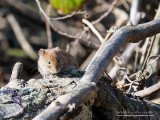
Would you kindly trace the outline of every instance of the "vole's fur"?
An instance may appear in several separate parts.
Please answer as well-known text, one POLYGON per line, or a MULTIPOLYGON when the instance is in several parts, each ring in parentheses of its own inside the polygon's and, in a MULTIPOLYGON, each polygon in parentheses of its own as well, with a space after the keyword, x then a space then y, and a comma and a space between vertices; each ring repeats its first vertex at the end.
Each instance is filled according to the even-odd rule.
POLYGON ((44 77, 52 74, 53 75, 58 75, 60 73, 66 73, 70 68, 74 66, 78 68, 78 65, 75 59, 68 53, 58 47, 54 48, 48 49, 40 49, 38 53, 39 54, 38 65, 38 69, 39 71, 44 77))

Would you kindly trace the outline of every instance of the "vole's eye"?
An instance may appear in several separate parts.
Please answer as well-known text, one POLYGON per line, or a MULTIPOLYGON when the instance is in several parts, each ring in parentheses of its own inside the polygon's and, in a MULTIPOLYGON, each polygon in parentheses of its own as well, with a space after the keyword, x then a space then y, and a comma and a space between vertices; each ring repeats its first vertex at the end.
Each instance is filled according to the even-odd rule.
POLYGON ((49 66, 51 63, 50 59, 48 62, 49 66))
POLYGON ((57 61, 59 63, 60 63, 58 59, 57 61))

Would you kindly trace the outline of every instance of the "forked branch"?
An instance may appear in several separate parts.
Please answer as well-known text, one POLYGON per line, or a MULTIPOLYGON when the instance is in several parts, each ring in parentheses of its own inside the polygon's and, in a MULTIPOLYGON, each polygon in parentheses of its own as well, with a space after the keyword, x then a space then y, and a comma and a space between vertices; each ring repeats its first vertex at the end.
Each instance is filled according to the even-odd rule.
POLYGON ((77 86, 72 92, 59 97, 58 98, 58 99, 49 105, 44 111, 34 118, 34 120, 39 120, 58 119, 67 111, 69 107, 68 106, 74 103, 75 105, 80 104, 87 100, 87 99, 92 97, 92 96, 95 91, 94 83, 97 83, 102 74, 103 73, 114 56, 119 50, 120 48, 128 42, 137 42, 144 38, 152 36, 158 33, 160 33, 160 19, 158 19, 147 23, 138 25, 136 26, 125 26, 116 31, 106 43, 100 51, 98 55, 97 55, 89 66, 88 69, 82 78, 81 81, 83 85, 84 86, 77 86), (86 86, 85 84, 87 83, 88 85, 86 86), (93 92, 91 91, 92 89, 93 91, 93 92))

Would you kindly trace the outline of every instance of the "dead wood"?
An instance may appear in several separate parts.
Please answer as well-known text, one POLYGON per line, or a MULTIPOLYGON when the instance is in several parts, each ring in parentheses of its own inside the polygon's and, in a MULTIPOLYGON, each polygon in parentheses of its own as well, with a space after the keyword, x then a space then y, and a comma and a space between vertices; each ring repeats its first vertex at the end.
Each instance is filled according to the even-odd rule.
POLYGON ((93 100, 94 104, 91 104, 93 113, 93 117, 98 118, 96 115, 96 110, 93 108, 99 108, 98 112, 103 113, 103 117, 107 119, 121 119, 116 115, 122 115, 119 112, 130 110, 131 112, 136 111, 140 112, 144 109, 147 113, 147 115, 152 115, 158 120, 159 116, 160 106, 149 102, 134 98, 127 97, 124 93, 118 90, 111 87, 109 82, 109 78, 106 80, 102 79, 100 82, 99 80, 102 75, 115 54, 119 51, 120 48, 128 42, 137 42, 140 40, 158 33, 160 32, 160 19, 159 19, 143 24, 135 26, 125 26, 116 31, 111 37, 104 45, 97 56, 93 60, 83 77, 80 71, 73 69, 71 75, 76 78, 54 78, 52 77, 48 79, 37 79, 39 80, 31 79, 26 83, 22 80, 18 80, 16 79, 9 82, 11 83, 4 87, 0 91, 0 118, 4 119, 5 118, 21 119, 23 118, 28 119, 32 118, 39 113, 41 113, 33 119, 37 120, 53 119, 58 119, 67 112, 71 110, 74 106, 78 106, 89 100, 93 97, 95 97, 97 89, 96 84, 99 88, 97 95, 96 101, 93 100), (153 114, 148 112, 153 111, 153 114), (76 77, 80 75, 80 78, 76 77), (104 112, 99 112, 102 110, 104 112), (82 78, 80 82, 81 76, 82 78))
POLYGON ((160 32, 160 19, 157 19, 150 22, 142 24, 140 24, 136 26, 126 26, 122 27, 115 32, 111 37, 105 44, 97 56, 92 62, 85 74, 81 81, 95 82, 97 83, 101 75, 105 70, 110 62, 110 61, 119 50, 121 46, 122 47, 128 42, 137 42, 145 38, 156 34, 160 32))
MULTIPOLYGON (((105 44, 99 53, 92 62, 88 68, 88 69, 84 75, 81 80, 82 83, 86 83, 93 82, 97 83, 99 80, 103 72, 104 72, 111 60, 114 56, 119 50, 120 48, 128 42, 136 42, 140 41, 140 40, 158 33, 160 32, 160 19, 157 19, 150 22, 142 24, 135 26, 125 26, 121 28, 112 35, 111 37, 105 44)), ((64 95, 59 97, 56 102, 54 102, 46 109, 40 114, 34 118, 34 120, 49 119, 57 119, 64 114, 62 113, 68 110, 68 105, 74 103, 77 104, 85 102, 80 100, 87 100, 85 99, 73 99, 76 98, 80 98, 83 92, 83 91, 81 91, 82 93, 77 94, 77 96, 74 96, 74 91, 79 90, 79 88, 76 89, 70 93, 64 95), (60 110, 62 111, 63 109, 63 112, 59 112, 60 110), (71 93, 73 93, 72 97, 71 94, 71 93), (46 114, 46 110, 47 112, 47 117, 46 114), (51 108, 55 108, 51 110, 51 108), (59 102, 58 103, 58 104, 55 103, 59 102)), ((83 97, 86 98, 91 97, 92 95, 89 90, 90 95, 89 97, 87 92, 86 90, 84 95, 83 93, 83 97)), ((112 93, 112 91, 108 90, 110 91, 113 96, 113 100, 114 99, 118 96, 113 95, 116 93, 112 93)), ((157 115, 157 113, 159 118, 159 114, 160 113, 156 112, 155 111, 155 115, 157 115)), ((113 106, 111 106, 115 109, 118 109, 113 106)), ((147 107, 151 107, 150 106, 146 106, 146 108, 147 110, 147 107)), ((92 86, 88 86, 91 89, 92 86)), ((88 89, 84 88, 87 90, 89 89, 88 87, 88 89)), ((125 103, 120 103, 123 104, 125 103)), ((135 108, 137 105, 136 103, 136 105, 135 108)), ((132 107, 135 105, 131 106, 132 107)), ((127 105, 126 108, 127 110, 127 105)))
POLYGON ((129 94, 125 94, 117 89, 112 87, 104 81, 99 81, 97 85, 99 89, 97 93, 97 96, 94 103, 93 107, 92 111, 93 110, 94 117, 92 118, 99 120, 121 120, 147 120, 151 119, 158 120, 160 119, 160 115, 159 113, 160 109, 160 105, 159 104, 155 104, 148 101, 144 100, 139 97, 131 97, 131 95, 129 94))
MULTIPOLYGON (((131 24, 136 25, 140 22, 141 18, 141 12, 139 11, 141 7, 139 6, 142 6, 138 3, 141 3, 141 0, 133 0, 133 1, 131 5, 130 16, 130 20, 131 24)), ((121 66, 125 67, 126 66, 134 51, 136 47, 138 47, 140 45, 140 41, 139 43, 129 43, 126 48, 122 55, 121 54, 120 58, 122 61, 121 66)), ((114 80, 113 84, 115 84, 116 80, 115 81, 116 73, 117 72, 113 72, 119 69, 117 68, 120 67, 115 64, 113 68, 108 72, 110 73, 108 73, 113 80, 114 80)))
POLYGON ((136 96, 145 97, 152 94, 154 92, 158 91, 160 88, 160 82, 159 82, 154 85, 143 90, 135 92, 136 93, 132 93, 136 96))
POLYGON ((14 67, 12 71, 12 72, 10 80, 15 79, 20 79, 22 71, 23 66, 22 63, 18 62, 17 62, 14 67))
MULTIPOLYGON (((68 75, 72 76, 72 78, 67 78, 51 77, 47 79, 31 79, 27 82, 21 79, 19 79, 19 75, 21 74, 22 67, 22 63, 16 63, 13 69, 12 74, 12 78, 8 84, 0 89, 0 119, 11 119, 15 120, 24 119, 30 120, 31 119, 44 110, 47 105, 49 104, 59 96, 64 94, 69 93, 77 86, 79 86, 79 90, 83 92, 83 86, 85 86, 84 83, 79 83, 80 79, 84 73, 74 68, 72 69, 68 75)), ((91 91, 97 90, 96 89, 96 87, 94 83, 89 83, 88 86, 92 86, 90 90, 88 89, 86 90, 91 91)), ((82 101, 85 100, 81 96, 82 101)), ((78 94, 78 91, 75 91, 76 94, 78 94)), ((72 108, 71 105, 70 108, 72 108)))

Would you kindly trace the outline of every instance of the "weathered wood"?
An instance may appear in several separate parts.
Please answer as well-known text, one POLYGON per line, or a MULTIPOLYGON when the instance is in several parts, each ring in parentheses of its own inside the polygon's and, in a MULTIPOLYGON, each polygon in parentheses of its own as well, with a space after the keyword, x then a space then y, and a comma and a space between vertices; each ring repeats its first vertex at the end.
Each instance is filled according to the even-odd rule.
POLYGON ((95 95, 94 91, 95 93, 96 91, 96 87, 95 83, 90 83, 91 82, 87 83, 82 83, 77 86, 75 90, 74 88, 73 91, 69 93, 62 96, 58 97, 58 99, 50 104, 42 113, 43 114, 40 114, 33 119, 34 120, 40 120, 59 119, 59 114, 63 115, 69 108, 69 106, 75 104, 76 106, 76 103, 81 104, 86 101, 90 99, 93 95, 95 95), (52 112, 53 110, 57 112, 52 112), (89 97, 86 97, 87 96, 89 97))
MULTIPOLYGON (((103 72, 104 72, 111 60, 114 56, 119 50, 120 48, 128 42, 137 42, 140 40, 158 33, 160 32, 160 19, 159 19, 146 23, 135 26, 125 26, 121 28, 113 34, 109 40, 108 40, 99 53, 92 62, 88 68, 88 69, 82 78, 81 81, 83 83, 93 82, 97 83, 103 72)), ((82 94, 80 92, 79 94, 75 94, 71 96, 70 94, 66 94, 65 96, 61 96, 59 100, 59 103, 61 103, 62 101, 63 105, 61 106, 56 106, 55 102, 52 104, 45 110, 40 114, 33 119, 37 120, 41 119, 42 116, 46 116, 44 120, 52 119, 56 119, 63 115, 62 112, 57 112, 60 110, 67 111, 68 107, 67 107, 69 103, 67 101, 66 105, 62 100, 65 100, 67 97, 71 103, 79 104, 85 102, 80 100, 83 100, 81 99, 76 100, 71 98, 80 98, 82 94), (49 108, 55 108, 51 110, 53 111, 48 111, 49 108), (46 111, 49 112, 47 116, 45 115, 46 111)), ((82 97, 86 98, 90 97, 88 94, 88 92, 92 95, 90 92, 92 91, 84 91, 83 90, 84 96, 82 97)), ((80 88, 76 89, 75 87, 74 91, 78 90, 80 88)), ((83 92, 82 91, 78 91, 81 92, 83 92)), ((85 100, 87 99, 82 99, 85 100)))
MULTIPOLYGON (((45 109, 45 107, 53 101, 59 96, 64 94, 69 93, 77 86, 83 85, 79 87, 82 92, 83 88, 84 84, 79 83, 80 79, 84 73, 78 70, 73 68, 68 75, 72 76, 72 78, 64 78, 54 77, 52 76, 48 78, 44 79, 30 79, 29 81, 25 82, 25 81, 21 79, 16 79, 19 78, 20 70, 16 68, 22 68, 18 66, 23 65, 20 63, 16 63, 12 72, 13 73, 12 77, 12 81, 11 79, 8 84, 0 89, 0 119, 8 119, 19 120, 23 118, 24 119, 29 119, 29 120, 36 116, 38 113, 45 109)), ((91 84, 92 88, 95 88, 95 83, 91 84)), ((77 94, 78 91, 73 92, 77 94)), ((89 90, 93 92, 93 89, 89 90)), ((78 99, 83 99, 84 97, 80 98, 78 99)), ((77 99, 79 98, 74 98, 77 99)))
POLYGON ((157 83, 152 86, 140 91, 138 91, 134 93, 133 94, 133 95, 143 97, 145 97, 153 93, 154 92, 158 91, 160 88, 160 82, 157 83))
POLYGON ((93 110, 94 118, 92 119, 101 120, 151 120, 149 119, 159 120, 160 118, 160 112, 159 114, 160 108, 160 104, 151 103, 151 102, 144 100, 139 97, 133 97, 129 94, 127 95, 125 94, 121 91, 111 86, 104 81, 99 81, 101 82, 98 82, 97 86, 99 89, 97 93, 97 98, 96 96, 95 102, 93 106, 94 109, 93 110))
POLYGON ((22 63, 18 62, 14 65, 14 68, 13 68, 10 80, 15 79, 20 79, 23 66, 22 63))
POLYGON ((147 37, 149 37, 156 34, 160 32, 160 19, 157 19, 150 22, 142 24, 140 24, 136 26, 125 26, 117 30, 105 44, 97 56, 92 62, 82 79, 81 81, 95 82, 97 83, 100 77, 107 67, 111 60, 114 56, 119 50, 122 47, 127 43, 130 42, 137 42, 147 37))

